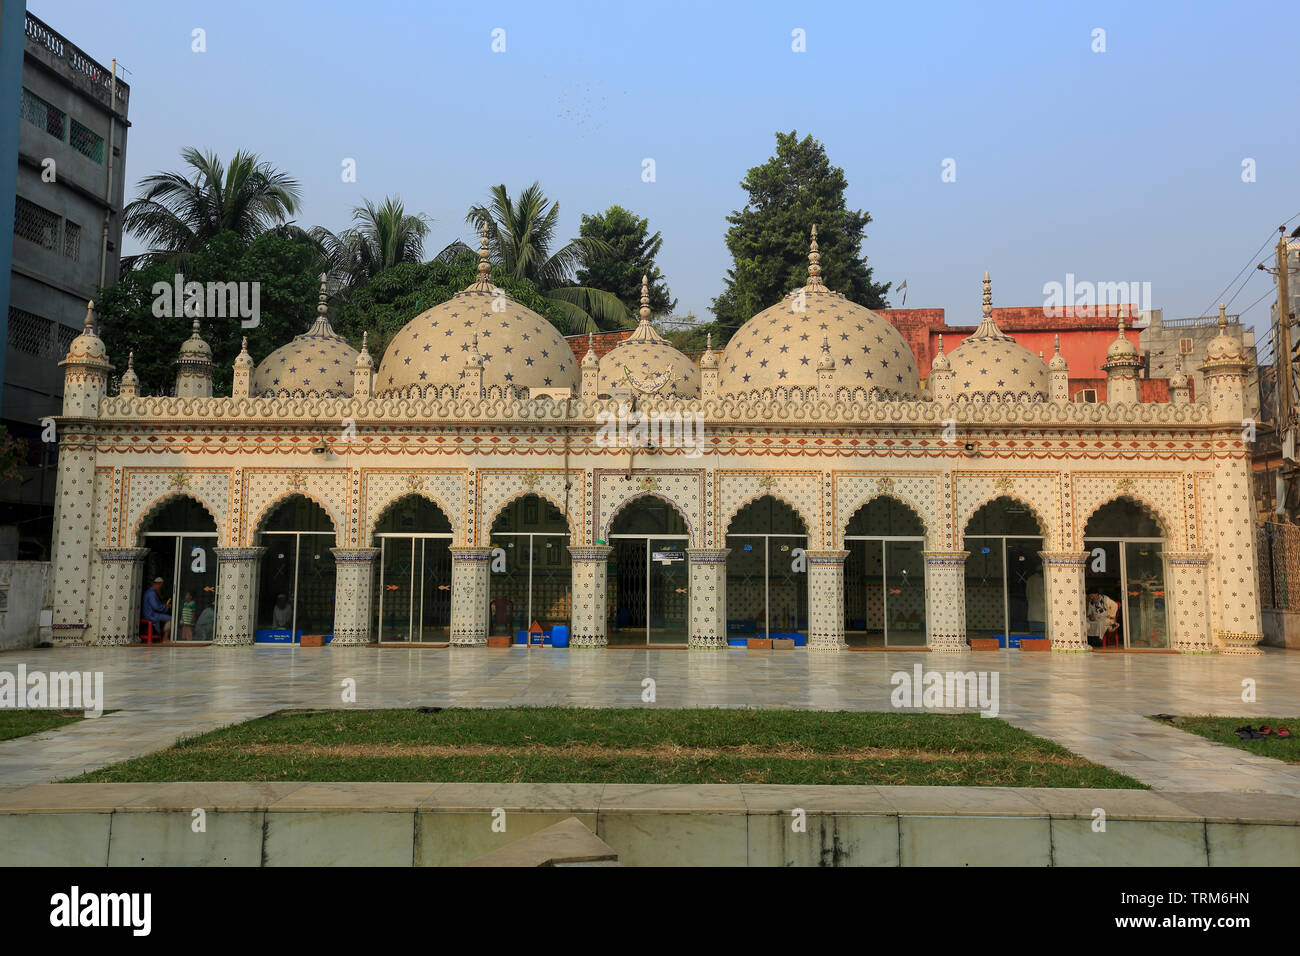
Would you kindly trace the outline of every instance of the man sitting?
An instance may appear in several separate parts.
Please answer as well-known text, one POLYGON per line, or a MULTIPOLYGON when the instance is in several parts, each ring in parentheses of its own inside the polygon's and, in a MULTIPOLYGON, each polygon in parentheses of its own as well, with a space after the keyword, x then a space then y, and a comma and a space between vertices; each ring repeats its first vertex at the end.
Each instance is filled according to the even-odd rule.
POLYGON ((164 583, 163 578, 157 577, 150 588, 144 592, 141 617, 146 620, 150 621, 162 636, 163 640, 170 640, 172 615, 167 604, 161 597, 164 583))

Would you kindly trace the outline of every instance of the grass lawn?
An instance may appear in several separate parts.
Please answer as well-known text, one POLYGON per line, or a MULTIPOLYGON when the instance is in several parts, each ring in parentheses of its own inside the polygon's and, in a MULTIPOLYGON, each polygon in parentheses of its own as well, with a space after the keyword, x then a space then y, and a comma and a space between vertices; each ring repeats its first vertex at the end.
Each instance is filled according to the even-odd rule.
POLYGON ((1291 764, 1300 764, 1300 717, 1284 718, 1262 717, 1175 716, 1172 721, 1158 721, 1221 743, 1264 756, 1275 758, 1291 764), (1234 729, 1247 725, 1255 729, 1265 724, 1275 730, 1280 726, 1286 726, 1294 736, 1284 739, 1272 734, 1261 740, 1242 740, 1235 735, 1234 729))
POLYGON ((516 708, 512 709, 376 710, 284 711, 184 740, 169 749, 84 774, 70 782, 249 780, 280 781, 376 781, 853 784, 1144 788, 1141 783, 998 720, 966 715, 743 710, 516 708))
POLYGON ((6 740, 60 727, 83 719, 83 711, 65 711, 45 709, 0 709, 0 740, 6 740))

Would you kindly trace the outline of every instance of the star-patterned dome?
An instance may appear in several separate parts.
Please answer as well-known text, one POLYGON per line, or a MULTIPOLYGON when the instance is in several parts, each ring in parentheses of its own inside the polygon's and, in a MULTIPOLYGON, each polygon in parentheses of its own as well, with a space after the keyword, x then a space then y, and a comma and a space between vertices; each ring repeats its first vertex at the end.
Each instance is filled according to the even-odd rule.
POLYGON ((359 353, 334 331, 327 317, 326 277, 322 274, 315 321, 308 331, 295 337, 291 342, 275 350, 258 365, 253 374, 251 388, 254 395, 302 394, 328 396, 351 395, 353 391, 352 370, 359 353))
POLYGON ((639 325, 636 330, 626 339, 599 360, 599 394, 609 395, 616 389, 630 387, 652 391, 661 396, 691 399, 700 396, 700 373, 694 363, 660 336, 650 323, 648 278, 643 276, 639 325), (662 380, 662 387, 656 388, 662 380))
POLYGON ((809 275, 806 285, 748 320, 727 343, 722 364, 719 392, 738 394, 758 389, 785 386, 815 387, 823 339, 828 339, 838 384, 877 389, 891 397, 914 398, 920 394, 915 357, 900 332, 884 318, 830 290, 821 282, 816 230, 814 226, 809 258, 809 275))
POLYGON ((1226 306, 1220 302, 1218 333, 1208 344, 1206 350, 1206 362, 1236 361, 1242 358, 1242 349, 1241 340, 1237 337, 1230 335, 1227 330, 1226 306))
POLYGON ((477 349, 482 361, 484 387, 497 386, 553 388, 574 388, 580 381, 580 368, 569 346, 556 328, 547 320, 493 287, 489 276, 487 234, 482 235, 477 280, 470 287, 413 318, 391 340, 380 364, 375 384, 376 394, 400 393, 413 386, 459 384, 463 377, 473 338, 477 334, 477 349))
POLYGON ((986 271, 984 278, 983 320, 975 332, 964 340, 948 357, 953 374, 953 392, 959 397, 987 400, 1014 400, 1027 398, 1032 401, 1047 401, 1049 377, 1045 362, 998 329, 992 317, 991 279, 986 271))

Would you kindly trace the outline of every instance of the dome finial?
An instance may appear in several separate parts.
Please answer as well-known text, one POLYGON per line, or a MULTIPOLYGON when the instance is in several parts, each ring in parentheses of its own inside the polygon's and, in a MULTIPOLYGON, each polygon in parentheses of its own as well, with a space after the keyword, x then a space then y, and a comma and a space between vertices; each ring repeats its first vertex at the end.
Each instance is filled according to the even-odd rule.
POLYGON ((821 272, 819 246, 817 236, 817 227, 814 223, 811 229, 811 235, 809 257, 808 280, 804 290, 825 291, 825 286, 821 279, 821 272))
POLYGON ((712 349, 712 335, 709 331, 706 335, 706 348, 700 360, 700 367, 703 368, 713 369, 718 367, 718 361, 716 356, 712 349))
POLYGON ((319 277, 319 286, 317 312, 318 316, 325 317, 328 311, 327 304, 327 274, 321 273, 319 277))
POLYGON ((648 276, 643 274, 642 278, 640 308, 640 317, 641 321, 649 321, 651 316, 649 290, 648 283, 648 276))
POLYGON ((192 327, 192 338, 200 338, 200 320, 197 315, 193 318, 192 327))
POLYGON ((83 327, 83 331, 88 334, 93 334, 94 330, 94 308, 95 304, 93 300, 89 300, 87 304, 87 310, 83 327))
POLYGON ((598 367, 598 360, 594 352, 594 334, 589 332, 587 338, 587 350, 582 360, 582 366, 585 368, 591 368, 598 367))
POLYGON ((128 371, 133 371, 133 361, 134 351, 130 350, 128 358, 128 371))
POLYGON ((477 274, 475 282, 471 285, 469 290, 485 292, 492 292, 493 288, 490 276, 490 259, 488 232, 485 225, 480 231, 480 246, 478 252, 477 274))
POLYGON ((1221 302, 1219 305, 1219 325, 1220 334, 1225 334, 1227 325, 1226 310, 1225 304, 1221 302))
POLYGON ((992 315, 992 298, 990 273, 985 271, 983 279, 983 304, 982 313, 985 319, 990 319, 992 315))

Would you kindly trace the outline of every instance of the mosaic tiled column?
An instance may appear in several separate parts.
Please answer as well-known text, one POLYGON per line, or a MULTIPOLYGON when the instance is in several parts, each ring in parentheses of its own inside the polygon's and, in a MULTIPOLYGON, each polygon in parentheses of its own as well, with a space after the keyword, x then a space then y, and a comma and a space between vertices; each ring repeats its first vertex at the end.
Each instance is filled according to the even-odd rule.
POLYGON ((139 603, 142 597, 143 560, 150 550, 146 548, 102 548, 98 550, 101 572, 99 595, 100 604, 99 633, 92 643, 104 646, 118 646, 137 642, 139 630, 139 603))
POLYGON ((1216 637, 1223 654, 1242 655, 1258 655, 1263 653, 1257 646, 1262 639, 1260 605, 1257 580, 1254 514, 1255 508, 1245 459, 1241 458, 1216 460, 1214 473, 1215 491, 1213 506, 1216 510, 1215 566, 1220 627, 1216 637))
POLYGON ((1043 561, 1047 633, 1052 651, 1067 652, 1087 652, 1091 649, 1087 641, 1086 619, 1085 572, 1090 552, 1038 552, 1043 561))
POLYGON ((844 603, 843 586, 844 564, 849 552, 842 550, 808 550, 806 554, 809 580, 809 629, 807 646, 810 651, 817 650, 840 651, 848 646, 844 638, 844 603))
POLYGON ((63 435, 60 440, 55 496, 56 505, 53 532, 53 559, 54 593, 52 623, 52 640, 55 645, 81 640, 85 637, 90 599, 91 548, 94 536, 91 530, 96 519, 93 504, 94 452, 79 436, 63 435))
POLYGON ((690 602, 690 627, 688 643, 691 648, 727 648, 726 615, 726 560, 730 549, 720 548, 688 549, 690 602))
POLYGON ((217 617, 214 645, 252 645, 255 631, 254 611, 262 556, 265 551, 264 547, 243 547, 223 548, 214 548, 218 560, 217 617))
POLYGON ((927 643, 932 652, 947 653, 965 651, 967 647, 966 637, 965 586, 964 566, 968 551, 924 551, 923 555, 925 562, 926 613, 927 643))
POLYGON ((572 606, 570 647, 603 647, 607 645, 608 600, 607 595, 607 561, 614 548, 603 545, 569 546, 572 572, 572 606))
POLYGON ((1213 653, 1214 649, 1210 635, 1207 571, 1212 555, 1207 552, 1165 552, 1166 570, 1166 612, 1170 618, 1171 647, 1186 653, 1213 653))
POLYGON ((491 547, 455 547, 450 549, 452 561, 451 644, 458 646, 485 646, 487 642, 489 583, 491 547))
POLYGON ((332 548, 336 567, 335 604, 332 645, 363 645, 371 642, 371 623, 374 615, 373 602, 374 563, 380 552, 378 548, 332 548))

